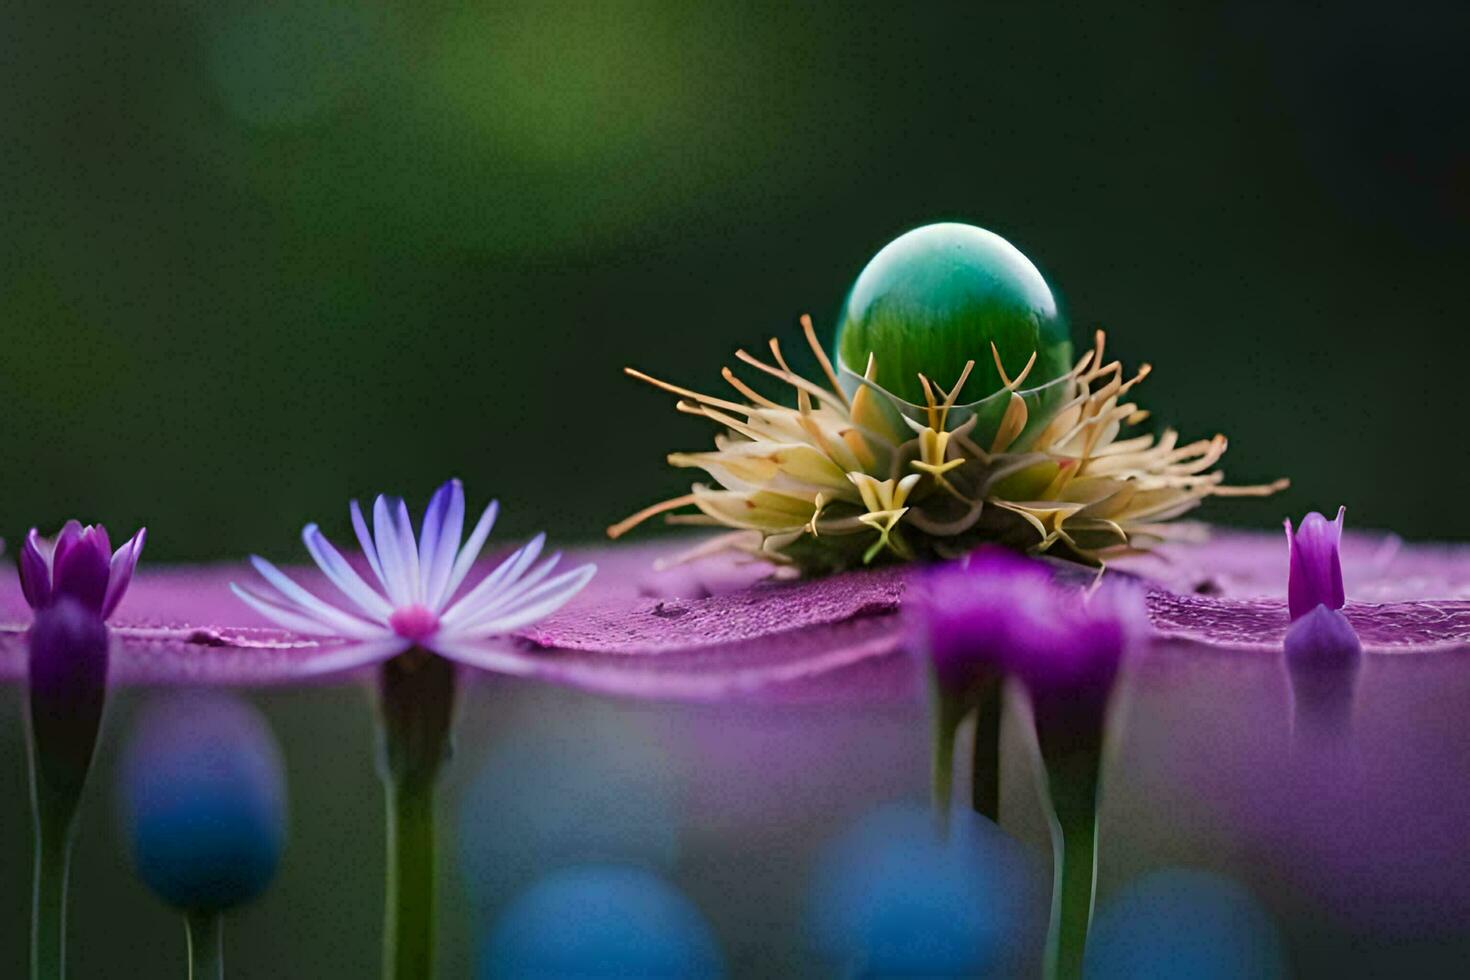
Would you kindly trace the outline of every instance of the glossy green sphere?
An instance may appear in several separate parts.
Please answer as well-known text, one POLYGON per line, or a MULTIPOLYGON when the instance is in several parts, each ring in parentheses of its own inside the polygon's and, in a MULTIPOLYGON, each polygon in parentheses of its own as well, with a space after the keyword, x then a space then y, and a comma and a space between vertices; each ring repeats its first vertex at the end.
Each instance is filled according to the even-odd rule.
POLYGON ((870 352, 876 356, 877 383, 899 397, 922 405, 924 399, 919 372, 946 390, 957 381, 967 360, 977 364, 957 402, 965 405, 1002 388, 989 345, 996 344, 1009 377, 1021 372, 1034 350, 1038 360, 1023 387, 1035 387, 1065 374, 1072 364, 1072 348, 1067 325, 1049 285, 1034 265, 1008 241, 980 227, 959 223, 937 223, 915 229, 889 243, 865 267, 850 290, 839 323, 835 350, 841 364, 862 375, 870 352))

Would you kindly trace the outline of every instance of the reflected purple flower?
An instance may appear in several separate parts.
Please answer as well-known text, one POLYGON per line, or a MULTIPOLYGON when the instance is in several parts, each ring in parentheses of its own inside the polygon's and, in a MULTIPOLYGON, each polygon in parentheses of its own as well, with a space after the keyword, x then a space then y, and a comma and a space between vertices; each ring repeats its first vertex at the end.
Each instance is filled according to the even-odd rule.
POLYGON ((1340 546, 1346 507, 1340 507, 1336 518, 1329 522, 1320 512, 1306 514, 1294 532, 1289 519, 1284 522, 1289 548, 1288 608, 1292 621, 1298 620, 1320 604, 1336 611, 1346 604, 1340 556, 1340 546))
POLYGON ((19 575, 25 599, 33 610, 45 609, 62 596, 69 596, 104 619, 111 616, 127 590, 146 538, 146 528, 140 530, 113 553, 106 529, 100 525, 83 525, 71 519, 53 539, 42 538, 34 527, 27 534, 19 559, 19 575))
POLYGON ((1340 611, 1320 604, 1291 624, 1285 636, 1284 645, 1287 662, 1294 669, 1331 669, 1355 664, 1362 652, 1362 644, 1351 624, 1340 611))

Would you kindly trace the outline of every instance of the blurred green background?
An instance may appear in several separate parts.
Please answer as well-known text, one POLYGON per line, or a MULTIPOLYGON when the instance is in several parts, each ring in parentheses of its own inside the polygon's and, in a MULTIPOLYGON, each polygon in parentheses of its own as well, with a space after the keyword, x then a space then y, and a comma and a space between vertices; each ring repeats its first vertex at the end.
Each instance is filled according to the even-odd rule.
MULTIPOLYGON (((1050 276, 1066 301, 1079 340, 1100 325, 1124 360, 1157 368, 1139 394, 1161 422, 1234 439, 1225 469, 1237 483, 1290 475, 1294 488, 1273 500, 1211 503, 1204 517, 1274 529, 1283 515, 1347 503, 1352 524, 1423 538, 1470 539, 1470 517, 1453 496, 1467 481, 1462 293, 1470 242, 1470 136, 1464 118, 1466 5, 1119 5, 586 2, 413 3, 245 2, 118 4, 89 10, 23 1, 0 6, 0 332, 0 457, 9 462, 0 525, 7 538, 75 516, 151 530, 146 561, 302 555, 295 534, 311 518, 342 534, 348 496, 391 490, 421 501, 447 475, 463 476, 474 501, 500 496, 507 530, 583 538, 687 482, 662 464, 665 451, 706 446, 710 431, 621 374, 624 364, 711 389, 736 347, 794 334, 797 315, 810 311, 828 339, 845 290, 869 257, 896 234, 935 219, 969 220, 1008 236, 1050 276)), ((519 842, 523 827, 475 795, 485 772, 511 772, 506 792, 569 793, 570 832, 606 824, 597 766, 566 773, 528 751, 519 768, 500 766, 492 747, 548 718, 600 748, 653 744, 625 766, 637 778, 717 782, 728 795, 669 803, 684 836, 677 877, 716 921, 738 976, 802 971, 798 889, 813 847, 874 800, 924 793, 924 733, 918 707, 802 716, 603 704, 571 694, 500 685, 468 698, 446 795, 444 975, 467 975, 484 922, 539 866, 465 903, 482 874, 474 841, 519 842), (788 759, 792 744, 827 746, 834 757, 805 768, 788 759), (732 728, 756 740, 728 748, 732 728)), ((382 824, 367 698, 347 689, 259 696, 286 749, 294 796, 292 846, 275 891, 231 926, 237 976, 370 976, 376 971, 382 824)), ((72 913, 78 977, 182 973, 182 930, 131 878, 112 815, 112 763, 139 695, 116 698, 82 825, 72 913)), ((1105 862, 1102 895, 1153 863, 1215 863, 1266 886, 1280 853, 1253 851, 1182 809, 1165 767, 1144 758, 1112 824, 1132 831, 1105 862)), ((1333 902, 1288 892, 1293 960, 1304 977, 1464 962, 1460 932, 1364 936, 1362 925, 1332 920, 1333 902)), ((13 973, 23 960, 30 855, 19 695, 0 702, 0 939, 13 973)), ((1208 748, 1172 734, 1149 743, 1228 771, 1208 748)), ((1198 704, 1235 704, 1212 677, 1198 704)), ((1440 738, 1410 713, 1394 722, 1440 738)), ((1413 748, 1397 728, 1377 744, 1413 748)))
POLYGON ((1409 537, 1470 538, 1468 512, 1444 505, 1444 490, 1465 485, 1462 280, 1470 250, 1470 141, 1464 119, 1463 4, 1389 16, 1378 3, 1299 13, 1273 5, 876 5, 738 5, 659 2, 342 3, 116 4, 92 11, 7 3, 0 19, 8 81, 0 97, 0 326, 2 330, 0 455, 11 463, 0 518, 7 537, 77 515, 125 528, 148 523, 152 560, 297 554, 295 531, 309 518, 341 532, 347 497, 391 489, 419 500, 449 474, 508 503, 504 527, 582 537, 688 482, 662 464, 666 450, 706 446, 710 431, 620 373, 625 363, 711 390, 736 347, 794 334, 797 315, 811 311, 827 338, 847 286, 874 251, 903 230, 936 219, 970 220, 1008 236, 1055 280, 1081 339, 1101 325, 1126 363, 1153 362, 1143 402, 1187 435, 1230 434, 1226 471, 1238 483, 1289 474, 1295 488, 1272 501, 1211 504, 1203 516, 1270 528, 1286 514, 1347 503, 1352 525, 1391 528, 1409 537))

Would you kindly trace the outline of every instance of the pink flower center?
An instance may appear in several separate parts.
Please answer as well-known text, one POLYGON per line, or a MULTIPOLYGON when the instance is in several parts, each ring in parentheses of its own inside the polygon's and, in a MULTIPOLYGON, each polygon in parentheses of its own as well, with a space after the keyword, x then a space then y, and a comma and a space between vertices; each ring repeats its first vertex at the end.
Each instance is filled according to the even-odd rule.
POLYGON ((398 635, 416 643, 422 642, 436 633, 439 627, 439 619, 435 613, 424 606, 415 604, 397 609, 389 616, 388 625, 398 635))

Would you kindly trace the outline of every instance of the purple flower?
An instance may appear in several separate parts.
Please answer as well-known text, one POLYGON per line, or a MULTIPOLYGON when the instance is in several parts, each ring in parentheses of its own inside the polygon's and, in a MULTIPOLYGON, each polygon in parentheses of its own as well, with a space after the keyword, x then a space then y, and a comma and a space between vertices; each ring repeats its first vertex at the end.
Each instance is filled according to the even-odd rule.
MULTIPOLYGON (((921 692, 912 651, 912 622, 897 614, 925 577, 913 567, 876 569, 796 582, 772 580, 769 569, 722 553, 660 571, 658 565, 690 550, 690 540, 678 537, 662 543, 587 548, 568 560, 597 562, 600 572, 571 603, 537 622, 513 631, 493 669, 547 682, 631 697, 706 701, 736 699, 905 703, 921 692)), ((282 684, 335 675, 354 666, 341 639, 283 629, 238 601, 226 587, 241 577, 241 566, 179 566, 140 570, 115 618, 111 684, 282 684)), ((1113 562, 1105 578, 1142 582, 1155 636, 1187 641, 1195 648, 1221 648, 1279 655, 1288 623, 1280 534, 1213 529, 1209 544, 1168 543, 1154 554, 1113 562)), ((1344 577, 1356 600, 1343 610, 1369 652, 1455 651, 1470 645, 1470 546, 1402 543, 1390 535, 1346 531, 1340 543, 1344 577)), ((0 581, 0 681, 24 679, 30 610, 13 578, 8 589, 0 581)), ((312 568, 286 571, 313 592, 333 588, 326 576, 312 568)), ((353 555, 353 563, 369 581, 373 573, 353 555)))
POLYGON ((1052 591, 1052 576, 1045 565, 1002 548, 986 547, 961 560, 932 567, 921 574, 906 608, 916 635, 916 647, 925 653, 940 685, 950 691, 964 690, 983 676, 1009 669, 1008 656, 1015 639, 1012 634, 1030 619, 1030 607, 1052 591))
POLYGON ((1319 512, 1308 513, 1294 532, 1288 518, 1284 523, 1289 545, 1288 607, 1291 619, 1295 622, 1321 604, 1332 610, 1340 609, 1346 604, 1340 558, 1340 544, 1346 507, 1340 507, 1336 518, 1330 522, 1319 512))
POLYGON ((1018 677, 1035 693, 1089 688, 1109 689, 1122 658, 1146 632, 1147 622, 1141 595, 1132 587, 1109 580, 1088 594, 1076 587, 1056 583, 1047 565, 997 549, 985 549, 967 559, 937 567, 926 574, 915 598, 915 618, 922 626, 922 638, 938 676, 946 683, 963 682, 973 671, 1000 670, 1018 677))
POLYGON ((356 501, 349 505, 354 528, 377 587, 369 584, 312 523, 303 528, 303 541, 320 570, 349 603, 345 608, 320 599, 263 558, 253 555, 250 562, 272 588, 271 592, 231 583, 232 590, 262 616, 293 632, 355 641, 338 660, 326 660, 318 669, 332 669, 384 660, 417 646, 465 663, 496 670, 505 660, 502 652, 481 643, 527 626, 561 607, 588 583, 597 569, 589 564, 553 575, 562 555, 556 553, 538 563, 546 537, 540 533, 463 594, 459 595, 495 521, 499 505, 492 500, 462 544, 465 504, 461 481, 449 480, 433 494, 417 536, 404 501, 380 495, 374 504, 372 534, 356 501))
POLYGON ((84 526, 71 519, 53 539, 42 538, 34 527, 28 533, 19 558, 19 572, 24 597, 34 611, 51 606, 60 596, 70 596, 105 620, 111 615, 126 592, 144 545, 146 528, 141 529, 114 553, 104 526, 84 526))

